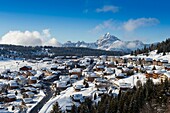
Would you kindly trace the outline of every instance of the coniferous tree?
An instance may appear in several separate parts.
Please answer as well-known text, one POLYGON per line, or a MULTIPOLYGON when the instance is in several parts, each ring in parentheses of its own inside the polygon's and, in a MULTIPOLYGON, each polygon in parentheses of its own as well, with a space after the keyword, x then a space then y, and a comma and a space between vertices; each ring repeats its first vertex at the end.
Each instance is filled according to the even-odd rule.
POLYGON ((53 106, 51 113, 62 113, 58 103, 57 101, 53 106))

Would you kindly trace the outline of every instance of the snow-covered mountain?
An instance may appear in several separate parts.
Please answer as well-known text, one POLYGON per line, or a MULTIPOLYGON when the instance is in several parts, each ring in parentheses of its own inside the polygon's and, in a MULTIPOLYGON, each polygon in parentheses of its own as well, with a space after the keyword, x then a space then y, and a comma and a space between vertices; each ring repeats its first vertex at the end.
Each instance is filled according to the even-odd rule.
POLYGON ((106 34, 99 38, 96 42, 92 43, 87 43, 83 41, 79 41, 75 43, 75 42, 68 41, 62 45, 64 46, 62 47, 84 47, 96 49, 108 50, 113 51, 119 51, 130 52, 130 51, 143 48, 146 45, 142 43, 144 42, 138 41, 140 40, 130 41, 123 41, 118 38, 114 36, 109 33, 106 33, 106 34))
POLYGON ((68 41, 62 45, 64 46, 62 47, 84 47, 96 49, 98 47, 96 43, 87 43, 83 41, 79 41, 75 43, 75 42, 68 41))

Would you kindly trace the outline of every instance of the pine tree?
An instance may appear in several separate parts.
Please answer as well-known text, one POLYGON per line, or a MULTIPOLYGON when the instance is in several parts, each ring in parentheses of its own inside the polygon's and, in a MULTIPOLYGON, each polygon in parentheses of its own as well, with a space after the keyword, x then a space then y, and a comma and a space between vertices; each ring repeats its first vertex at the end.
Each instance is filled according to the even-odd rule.
POLYGON ((57 101, 53 106, 51 113, 62 113, 58 103, 57 101))
POLYGON ((95 92, 94 96, 94 100, 96 100, 97 96, 95 92))
POLYGON ((157 67, 153 66, 152 70, 156 70, 156 68, 157 67))

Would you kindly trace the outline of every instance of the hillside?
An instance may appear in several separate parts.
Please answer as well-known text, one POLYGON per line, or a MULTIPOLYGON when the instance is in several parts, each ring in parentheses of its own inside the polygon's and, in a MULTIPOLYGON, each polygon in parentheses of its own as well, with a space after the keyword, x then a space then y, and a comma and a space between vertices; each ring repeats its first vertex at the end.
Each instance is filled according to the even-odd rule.
POLYGON ((38 46, 34 47, 30 46, 25 46, 7 45, 0 45, 0 50, 1 56, 6 57, 16 57, 29 58, 44 57, 51 56, 49 57, 62 56, 75 56, 73 55, 80 56, 93 56, 108 55, 112 55, 117 56, 126 54, 125 52, 117 51, 109 51, 94 49, 87 48, 81 47, 60 47, 42 46, 38 46))

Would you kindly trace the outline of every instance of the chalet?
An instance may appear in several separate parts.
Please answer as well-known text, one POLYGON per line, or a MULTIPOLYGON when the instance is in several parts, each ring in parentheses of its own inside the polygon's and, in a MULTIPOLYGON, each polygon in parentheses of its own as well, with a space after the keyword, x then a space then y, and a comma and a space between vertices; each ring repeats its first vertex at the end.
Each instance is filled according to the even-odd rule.
POLYGON ((67 87, 67 82, 65 81, 56 81, 56 89, 61 90, 65 90, 67 87))
POLYGON ((130 69, 126 67, 122 68, 122 73, 128 73, 130 69))
POLYGON ((21 85, 25 85, 27 81, 27 79, 23 76, 20 75, 18 76, 13 80, 16 80, 17 83, 21 85))
POLYGON ((154 70, 153 72, 153 76, 151 76, 155 79, 156 79, 160 76, 161 76, 162 73, 161 70, 154 70))
POLYGON ((71 75, 70 78, 70 82, 73 83, 78 80, 78 75, 71 75))
POLYGON ((74 91, 80 91, 83 87, 83 85, 74 85, 74 87, 72 87, 76 90, 74 91))
POLYGON ((83 95, 81 94, 74 94, 70 96, 72 97, 72 99, 76 102, 82 102, 83 99, 84 101, 83 95))
POLYGON ((12 80, 8 82, 10 90, 11 89, 15 89, 19 87, 17 82, 14 80, 12 80))
POLYGON ((52 71, 57 71, 58 66, 54 65, 50 68, 52 71))
POLYGON ((65 81, 68 85, 70 82, 70 76, 67 75, 63 75, 59 77, 60 81, 65 81))
POLYGON ((37 72, 34 76, 38 79, 40 80, 41 79, 44 77, 44 73, 41 71, 37 71, 37 72))
POLYGON ((163 59, 165 60, 160 60, 161 64, 161 66, 164 65, 168 64, 168 60, 167 60, 163 59))
POLYGON ((163 59, 165 60, 161 59, 157 59, 157 64, 158 66, 162 66, 168 64, 168 60, 163 59))
POLYGON ((34 102, 32 98, 25 98, 23 99, 24 103, 29 104, 34 102))
POLYGON ((153 59, 151 58, 145 58, 145 65, 152 65, 153 63, 153 59))
POLYGON ((135 67, 131 64, 127 66, 127 68, 132 69, 135 67))
POLYGON ((57 67, 57 71, 65 72, 66 70, 66 66, 65 65, 61 65, 57 67))
POLYGON ((165 70, 170 71, 170 64, 169 63, 167 64, 164 65, 165 70))
POLYGON ((8 74, 4 74, 2 75, 4 79, 9 79, 9 75, 8 74))
POLYGON ((97 65, 96 67, 96 71, 104 71, 104 65, 97 65))
POLYGON ((74 68, 71 70, 69 70, 69 73, 74 75, 78 75, 79 79, 82 75, 82 69, 80 68, 74 68))
POLYGON ((116 78, 121 79, 126 77, 127 76, 123 73, 118 73, 120 74, 115 75, 116 78))
POLYGON ((101 87, 106 87, 110 84, 109 83, 106 79, 99 78, 95 78, 94 82, 96 87, 98 88, 101 87))
POLYGON ((124 90, 131 89, 132 88, 131 83, 119 83, 119 86, 120 90, 124 90))
POLYGON ((115 68, 117 66, 115 62, 108 62, 107 67, 110 68, 115 68))
POLYGON ((33 84, 37 83, 37 77, 33 76, 30 76, 28 82, 29 84, 33 84))
POLYGON ((164 72, 165 78, 167 78, 170 82, 170 72, 169 71, 165 73, 164 72))
POLYGON ((19 69, 21 71, 27 71, 32 70, 32 67, 30 66, 24 66, 19 69))
POLYGON ((52 59, 47 57, 46 57, 42 59, 44 61, 42 62, 52 61, 52 59))
POLYGON ((113 74, 115 70, 114 70, 111 68, 105 68, 104 73, 103 71, 104 75, 109 75, 113 74))
POLYGON ((102 55, 98 57, 100 58, 100 60, 106 61, 107 60, 107 56, 106 55, 102 55))
POLYGON ((31 84, 32 87, 37 88, 42 88, 42 85, 39 83, 34 83, 36 84, 31 84))
POLYGON ((100 96, 107 93, 107 92, 106 88, 102 87, 103 88, 97 88, 97 92, 98 96, 100 96))
POLYGON ((15 94, 8 94, 6 97, 6 101, 9 102, 15 101, 16 99, 16 98, 15 94))
POLYGON ((35 94, 33 92, 29 91, 24 93, 24 98, 33 98, 35 94))
POLYGON ((37 89, 33 87, 24 87, 24 92, 30 91, 34 93, 37 93, 37 89))
POLYGON ((114 85, 112 87, 111 85, 108 89, 108 93, 114 97, 118 96, 119 88, 118 87, 120 86, 114 85))
POLYGON ((146 74, 146 78, 154 77, 153 76, 153 71, 151 70, 147 70, 145 76, 146 74))
POLYGON ((98 78, 99 77, 95 74, 97 73, 95 73, 89 72, 91 73, 87 73, 85 77, 85 81, 86 80, 90 82, 92 82, 96 79, 94 78, 98 78))
POLYGON ((66 106, 66 110, 68 113, 71 112, 73 104, 74 103, 67 103, 66 106))

